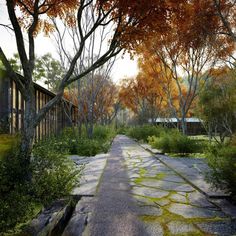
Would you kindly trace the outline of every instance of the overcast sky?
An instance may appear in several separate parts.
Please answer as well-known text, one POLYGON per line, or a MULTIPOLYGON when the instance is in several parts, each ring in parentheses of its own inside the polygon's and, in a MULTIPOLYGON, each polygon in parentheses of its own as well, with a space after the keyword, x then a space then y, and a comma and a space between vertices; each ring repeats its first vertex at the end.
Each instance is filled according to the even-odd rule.
MULTIPOLYGON (((121 78, 134 76, 136 75, 138 70, 137 65, 137 61, 135 60, 130 60, 129 54, 125 54, 122 59, 121 54, 118 58, 114 66, 112 73, 112 78, 115 82, 119 82, 121 78)), ((17 52, 16 47, 15 38, 13 33, 3 27, 0 26, 0 44, 5 53, 8 57, 12 57, 13 53, 17 52)), ((57 58, 57 54, 56 52, 55 45, 52 39, 41 34, 37 36, 36 43, 36 53, 39 57, 40 56, 49 52, 56 58, 57 58)), ((0 23, 5 23, 3 24, 9 23, 9 17, 8 17, 5 4, 5 0, 0 0, 0 23)))

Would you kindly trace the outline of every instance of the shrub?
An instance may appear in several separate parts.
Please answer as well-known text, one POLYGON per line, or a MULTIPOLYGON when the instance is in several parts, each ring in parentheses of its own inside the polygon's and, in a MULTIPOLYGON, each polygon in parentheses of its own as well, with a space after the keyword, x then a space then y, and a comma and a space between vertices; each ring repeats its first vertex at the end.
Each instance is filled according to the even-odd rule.
POLYGON ((15 136, 3 134, 1 134, 0 137, 0 160, 2 157, 3 159, 11 148, 13 144, 14 145, 17 140, 17 137, 15 136))
POLYGON ((121 126, 117 128, 116 133, 118 134, 127 135, 129 131, 130 128, 126 126, 121 126))
POLYGON ((19 221, 27 220, 30 213, 33 209, 33 205, 32 198, 29 193, 30 186, 27 182, 23 181, 22 170, 22 164, 19 157, 19 146, 16 142, 11 148, 8 152, 4 154, 4 157, 0 161, 0 197, 1 195, 0 202, 0 232, 4 231, 10 228, 15 226, 19 221))
POLYGON ((236 199, 236 146, 212 146, 209 150, 207 157, 208 164, 211 169, 209 173, 207 175, 207 179, 210 181, 217 187, 225 190, 231 192, 234 197, 235 201, 236 199))
POLYGON ((25 180, 23 173, 24 166, 23 166, 19 152, 19 145, 16 143, 0 162, 0 230, 2 232, 14 227, 18 223, 22 223, 32 218, 33 214, 37 213, 35 209, 39 210, 39 206, 47 205, 52 201, 63 196, 70 194, 79 174, 80 170, 76 169, 72 161, 68 160, 64 155, 65 154, 62 150, 58 150, 53 138, 40 143, 36 145, 33 150, 33 156, 30 167, 31 173, 31 180, 25 180))
POLYGON ((127 135, 135 139, 140 140, 144 140, 142 141, 147 142, 149 136, 154 136, 159 137, 161 133, 162 131, 163 133, 164 128, 158 126, 148 125, 142 125, 144 126, 139 126, 130 128, 127 133, 127 135))
POLYGON ((186 136, 182 134, 177 130, 172 130, 170 131, 161 133, 160 137, 157 137, 153 136, 148 138, 148 141, 150 145, 154 148, 161 149, 163 152, 168 153, 178 153, 182 154, 195 153, 200 151, 199 145, 198 144, 196 140, 193 140, 186 136))
POLYGON ((160 137, 156 137, 154 136, 148 137, 148 143, 154 148, 160 149, 164 152, 166 153, 171 152, 171 143, 169 135, 164 134, 160 137))
POLYGON ((100 140, 109 140, 113 138, 116 134, 116 133, 113 127, 108 126, 104 126, 98 125, 94 127, 93 135, 93 139, 100 140))
POLYGON ((197 141, 190 139, 188 136, 180 134, 176 134, 176 136, 173 136, 173 139, 171 143, 172 151, 172 152, 177 153, 184 153, 182 154, 195 153, 200 151, 200 149, 198 147, 197 141))
POLYGON ((96 125, 94 128, 93 134, 93 138, 92 139, 88 139, 84 127, 82 129, 82 133, 80 138, 76 130, 72 128, 66 128, 59 137, 55 138, 53 143, 54 149, 63 153, 72 154, 76 154, 84 156, 93 156, 99 153, 103 152, 107 152, 110 146, 111 141, 115 135, 116 133, 112 127, 108 126, 102 126, 96 125))
POLYGON ((63 151, 67 150, 68 154, 77 154, 77 148, 78 144, 77 144, 79 137, 77 130, 74 128, 65 128, 60 136, 56 138, 59 142, 59 147, 60 147, 65 150, 63 150, 63 151))
POLYGON ((231 146, 235 146, 236 148, 236 135, 235 133, 232 137, 231 141, 230 139, 230 144, 231 146))
POLYGON ((110 141, 103 140, 89 139, 80 139, 78 145, 77 153, 78 155, 87 156, 94 156, 99 153, 106 153, 109 149, 110 145, 110 141))
POLYGON ((59 152, 53 148, 56 145, 52 145, 52 141, 49 140, 41 143, 34 147, 33 153, 32 166, 32 171, 33 175, 32 180, 33 190, 35 199, 41 202, 45 205, 49 204, 53 200, 70 194, 73 188, 77 182, 80 170, 76 168, 73 162, 68 158, 64 156, 68 153, 60 151, 59 152))

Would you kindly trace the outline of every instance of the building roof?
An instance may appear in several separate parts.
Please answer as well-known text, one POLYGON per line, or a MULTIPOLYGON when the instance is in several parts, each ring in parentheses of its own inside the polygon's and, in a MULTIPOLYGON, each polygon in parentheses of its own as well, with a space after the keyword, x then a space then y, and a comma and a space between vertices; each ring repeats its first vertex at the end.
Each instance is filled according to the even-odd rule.
MULTIPOLYGON (((155 121, 157 123, 177 123, 178 121, 178 119, 176 118, 156 118, 155 121)), ((200 123, 204 122, 200 119, 195 117, 189 117, 191 118, 187 118, 184 120, 188 123, 200 123)), ((151 121, 151 120, 152 119, 148 120, 151 121)))

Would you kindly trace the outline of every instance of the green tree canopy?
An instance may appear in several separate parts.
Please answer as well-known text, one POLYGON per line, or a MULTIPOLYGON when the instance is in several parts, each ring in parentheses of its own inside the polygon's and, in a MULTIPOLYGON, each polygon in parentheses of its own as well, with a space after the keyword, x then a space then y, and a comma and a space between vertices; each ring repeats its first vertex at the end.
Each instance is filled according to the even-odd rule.
MULTIPOLYGON (((56 92, 56 91, 64 73, 64 69, 59 61, 53 58, 53 56, 49 53, 39 57, 36 57, 35 64, 35 69, 33 75, 34 82, 41 80, 43 80, 46 85, 47 85, 49 90, 56 92)), ((23 73, 22 68, 20 61, 19 55, 18 54, 14 54, 12 58, 9 60, 15 72, 21 74, 23 73)))

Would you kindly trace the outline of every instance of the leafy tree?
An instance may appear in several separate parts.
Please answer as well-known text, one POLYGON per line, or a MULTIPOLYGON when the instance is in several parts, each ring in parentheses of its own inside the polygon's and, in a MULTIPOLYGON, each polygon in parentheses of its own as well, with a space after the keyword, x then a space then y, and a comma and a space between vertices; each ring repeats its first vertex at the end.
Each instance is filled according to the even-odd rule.
MULTIPOLYGON (((14 79, 25 101, 24 127, 22 131, 22 141, 21 150, 23 166, 29 166, 35 127, 37 126, 51 108, 60 101, 66 88, 72 83, 79 80, 98 68, 122 51, 123 48, 130 50, 134 49, 144 41, 151 42, 162 45, 171 45, 171 55, 179 55, 180 51, 186 48, 185 55, 192 51, 188 49, 195 49, 212 42, 216 42, 209 35, 216 35, 220 20, 215 13, 215 9, 209 1, 187 1, 183 0, 175 1, 169 1, 157 0, 151 1, 121 0, 98 0, 94 1, 90 0, 63 0, 59 1, 55 0, 36 0, 32 1, 24 0, 7 0, 6 4, 11 24, 5 26, 13 29, 15 36, 17 48, 20 59, 24 80, 22 81, 14 71, 2 48, 0 48, 0 58, 6 69, 9 77, 14 79), (66 58, 65 71, 58 86, 57 95, 50 101, 36 114, 35 107, 35 97, 33 84, 34 72, 36 63, 35 50, 35 39, 38 33, 43 32, 50 35, 53 31, 60 31, 55 23, 58 19, 63 27, 63 31, 67 32, 67 29, 78 29, 77 36, 78 40, 72 54, 66 58), (79 63, 91 41, 94 41, 97 30, 108 26, 111 28, 109 35, 110 39, 105 50, 101 50, 102 53, 96 57, 92 57, 91 63, 84 67, 77 66, 79 63), (86 24, 88 17, 93 20, 86 24), (176 54, 176 48, 180 48, 179 53, 176 54), (179 39, 175 45, 175 39, 179 39), (206 35, 208 35, 208 40, 206 40, 206 35)), ((65 38, 61 37, 59 38, 60 51, 66 51, 65 44, 65 38)), ((222 45, 226 41, 220 41, 217 45, 222 45)), ((181 61, 187 61, 185 57, 181 61)))
POLYGON ((71 89, 66 90, 63 96, 74 103, 72 104, 78 104, 78 110, 79 122, 85 125, 88 137, 92 139, 93 133, 94 124, 98 123, 103 124, 110 124, 114 118, 118 110, 117 99, 117 89, 111 79, 104 74, 95 74, 94 76, 90 76, 85 78, 80 81, 80 86, 79 91, 75 87, 71 89), (78 95, 82 94, 82 96, 78 95))
POLYGON ((9 61, 14 71, 18 73, 22 74, 22 69, 19 56, 16 52, 14 55, 13 53, 13 57, 9 59, 9 61))
MULTIPOLYGON (((57 89, 59 85, 61 79, 64 73, 64 70, 59 61, 53 58, 51 54, 48 53, 40 57, 36 57, 35 60, 35 68, 33 72, 33 81, 35 82, 39 80, 44 80, 44 83, 49 86, 48 87, 51 91, 56 92, 57 89)), ((12 58, 8 59, 14 71, 20 74, 24 73, 23 72, 20 60, 20 58, 18 54, 14 54, 12 58)))
MULTIPOLYGON (((158 30, 164 32, 166 29, 165 25, 168 19, 168 15, 171 10, 175 10, 176 4, 170 3, 169 7, 163 0, 149 1, 138 1, 130 0, 126 1, 120 0, 99 0, 95 1, 89 0, 63 0, 59 1, 55 0, 36 0, 32 1, 24 0, 7 0, 6 3, 8 13, 15 36, 17 48, 20 59, 23 72, 24 81, 21 80, 14 71, 5 54, 2 48, 0 48, 0 57, 6 69, 9 76, 14 79, 25 101, 25 106, 24 125, 22 131, 22 142, 21 146, 22 166, 29 167, 35 128, 45 116, 52 107, 59 102, 63 95, 64 89, 72 83, 77 81, 104 64, 111 58, 117 55, 125 47, 129 49, 149 31, 153 31, 151 25, 156 25, 157 21, 159 26, 158 30), (78 28, 79 35, 78 36, 79 40, 73 55, 68 60, 67 68, 60 82, 56 96, 50 101, 36 114, 35 105, 35 96, 33 82, 33 73, 35 69, 35 39, 40 31, 49 34, 58 29, 52 21, 57 19, 62 20, 65 30, 70 27, 74 28, 78 28), (106 50, 87 67, 82 69, 76 75, 74 72, 77 66, 77 63, 82 56, 86 47, 88 41, 98 29, 107 26, 112 27, 111 37, 108 43, 106 50), (93 19, 92 23, 88 25, 84 25, 85 19, 92 15, 93 19), (27 42, 23 39, 26 34, 27 42), (89 7, 93 12, 87 11, 89 7)), ((28 172, 25 176, 31 176, 28 172)))
POLYGON ((207 126, 210 137, 215 136, 219 134, 221 143, 223 143, 226 137, 232 137, 233 133, 236 129, 236 114, 235 116, 236 108, 236 93, 235 95, 236 87, 236 83, 235 70, 230 70, 227 68, 223 68, 216 70, 211 73, 211 79, 204 89, 200 95, 199 102, 199 107, 200 115, 205 122, 207 126))
POLYGON ((36 62, 35 66, 36 80, 43 78, 44 78, 45 81, 44 82, 48 87, 51 91, 56 92, 59 87, 60 81, 63 76, 64 72, 65 74, 65 69, 64 69, 59 61, 53 58, 51 54, 48 53, 37 59, 36 62))
POLYGON ((144 57, 155 57, 157 62, 160 61, 162 62, 161 72, 157 70, 155 74, 168 73, 175 84, 176 90, 170 91, 167 87, 166 91, 168 95, 168 103, 173 115, 177 118, 181 125, 183 134, 186 134, 187 129, 185 120, 193 106, 199 93, 208 79, 209 68, 213 68, 219 60, 228 56, 234 48, 234 43, 225 36, 215 33, 221 31, 217 27, 221 24, 215 13, 215 9, 210 5, 209 1, 204 1, 188 1, 184 4, 180 5, 178 13, 174 11, 169 23, 170 30, 165 34, 151 34, 143 44, 139 45, 138 52, 144 57), (177 91, 178 105, 176 106, 173 98, 177 97, 172 93, 177 91))
POLYGON ((165 98, 162 93, 161 87, 156 79, 152 77, 145 76, 140 72, 138 76, 134 78, 123 80, 119 93, 120 100, 122 104, 134 112, 136 115, 140 124, 148 123, 148 119, 152 118, 152 122, 157 114, 164 108, 165 98))

